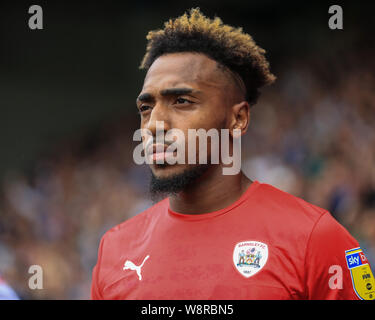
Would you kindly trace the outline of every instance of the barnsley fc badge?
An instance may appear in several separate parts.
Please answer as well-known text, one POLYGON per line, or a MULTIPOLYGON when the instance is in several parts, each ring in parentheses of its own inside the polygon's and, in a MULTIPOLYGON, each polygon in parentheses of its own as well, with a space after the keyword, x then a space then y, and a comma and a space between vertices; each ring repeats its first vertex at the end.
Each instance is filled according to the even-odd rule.
POLYGON ((235 268, 240 272, 240 274, 247 278, 251 277, 261 270, 265 265, 267 261, 268 257, 268 245, 261 242, 255 241, 245 241, 236 244, 233 254, 233 260, 235 268))
POLYGON ((375 281, 367 259, 360 247, 345 251, 346 261, 351 274, 352 282, 354 290, 358 297, 363 300, 375 300, 375 281))

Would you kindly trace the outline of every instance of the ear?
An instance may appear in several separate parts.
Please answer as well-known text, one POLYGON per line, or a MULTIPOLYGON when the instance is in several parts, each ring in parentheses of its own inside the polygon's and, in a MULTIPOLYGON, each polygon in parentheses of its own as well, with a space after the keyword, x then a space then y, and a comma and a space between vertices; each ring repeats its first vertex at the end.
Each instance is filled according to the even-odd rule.
MULTIPOLYGON (((233 138, 233 131, 234 129, 238 129, 240 130, 240 134, 241 136, 246 133, 249 125, 250 119, 250 107, 248 103, 249 102, 243 101, 239 103, 232 106, 231 111, 231 122, 229 126, 230 133, 233 138)), ((238 135, 235 136, 238 137, 238 135)))

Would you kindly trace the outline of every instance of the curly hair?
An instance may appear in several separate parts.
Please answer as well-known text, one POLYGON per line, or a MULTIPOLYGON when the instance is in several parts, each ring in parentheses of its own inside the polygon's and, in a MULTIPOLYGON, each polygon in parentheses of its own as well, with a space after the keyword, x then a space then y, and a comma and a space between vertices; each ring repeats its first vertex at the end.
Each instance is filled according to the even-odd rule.
POLYGON ((210 19, 202 14, 199 8, 193 8, 187 13, 175 19, 171 19, 164 24, 164 29, 157 30, 149 32, 146 38, 148 41, 146 52, 140 66, 141 69, 148 69, 156 59, 162 55, 170 53, 187 52, 194 52, 204 54, 230 70, 234 73, 240 76, 246 89, 246 99, 251 106, 256 103, 260 93, 259 89, 265 85, 271 84, 276 78, 270 71, 269 64, 264 55, 266 51, 255 44, 253 39, 250 35, 243 32, 242 28, 235 28, 231 26, 223 24, 222 20, 217 17, 210 19))

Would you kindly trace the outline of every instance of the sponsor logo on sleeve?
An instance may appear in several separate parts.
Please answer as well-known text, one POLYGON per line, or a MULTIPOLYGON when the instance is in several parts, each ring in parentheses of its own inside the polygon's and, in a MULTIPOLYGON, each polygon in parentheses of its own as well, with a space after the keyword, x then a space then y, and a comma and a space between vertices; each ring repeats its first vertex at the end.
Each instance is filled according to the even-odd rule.
POLYGON ((371 270, 367 259, 361 248, 356 248, 345 251, 345 255, 348 268, 350 271, 352 280, 353 288, 358 297, 363 300, 375 300, 375 280, 371 270))

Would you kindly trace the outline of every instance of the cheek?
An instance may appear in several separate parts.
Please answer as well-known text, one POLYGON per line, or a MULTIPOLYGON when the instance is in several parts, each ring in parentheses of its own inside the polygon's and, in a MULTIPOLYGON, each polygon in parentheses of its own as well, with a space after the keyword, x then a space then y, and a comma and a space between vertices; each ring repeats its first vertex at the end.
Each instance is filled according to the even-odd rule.
POLYGON ((226 109, 222 106, 215 104, 205 106, 201 106, 200 108, 188 115, 186 114, 182 116, 176 124, 183 130, 192 129, 197 129, 201 128, 206 130, 213 129, 220 129, 225 127, 227 115, 226 109))
POLYGON ((225 128, 224 127, 226 123, 228 107, 225 104, 221 103, 217 98, 212 101, 208 107, 203 110, 204 111, 203 118, 206 119, 206 129, 216 128, 219 129, 225 128))
POLYGON ((221 130, 224 124, 224 118, 218 117, 215 115, 206 115, 201 117, 197 117, 195 121, 189 122, 189 126, 184 129, 185 141, 186 159, 188 156, 188 152, 196 155, 195 157, 198 164, 200 154, 203 158, 206 153, 208 162, 211 158, 212 152, 216 153, 219 151, 221 135, 221 130), (189 134, 189 129, 194 129, 198 131, 191 131, 189 134), (204 130, 197 130, 202 129, 204 130))

